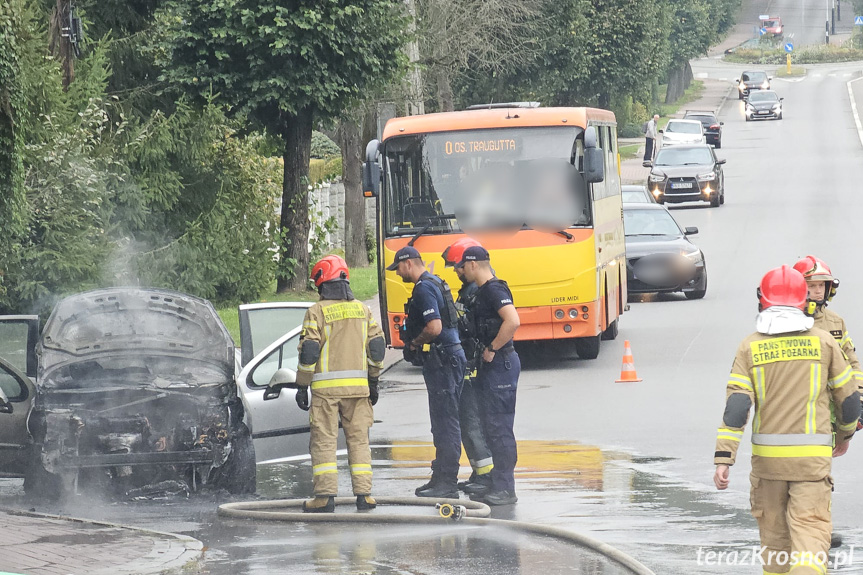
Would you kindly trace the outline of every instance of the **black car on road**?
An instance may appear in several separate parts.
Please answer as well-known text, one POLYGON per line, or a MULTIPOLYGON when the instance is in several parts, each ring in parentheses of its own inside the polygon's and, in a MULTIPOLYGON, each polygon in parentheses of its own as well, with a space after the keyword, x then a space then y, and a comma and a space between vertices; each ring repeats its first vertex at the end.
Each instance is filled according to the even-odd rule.
POLYGON ((660 204, 696 201, 708 201, 712 207, 718 207, 725 202, 723 166, 726 159, 717 159, 713 148, 707 144, 667 147, 659 150, 653 163, 645 162, 651 169, 647 183, 649 190, 660 204))
POLYGON ((738 86, 739 98, 740 100, 748 98, 751 92, 757 90, 769 90, 771 77, 767 75, 765 71, 744 71, 736 82, 738 86))
POLYGON ((688 240, 688 236, 699 233, 696 227, 688 227, 683 230, 664 206, 648 204, 624 204, 623 209, 627 265, 627 288, 629 294, 668 292, 682 292, 687 299, 701 299, 707 294, 707 268, 703 252, 688 240))
POLYGON ((722 127, 724 123, 717 120, 716 116, 713 112, 703 111, 697 111, 687 110, 683 119, 694 120, 700 121, 702 125, 706 143, 714 146, 721 149, 722 133, 722 127))
POLYGON ((783 104, 784 98, 780 98, 773 90, 764 90, 752 94, 745 103, 745 115, 746 121, 765 119, 776 119, 781 120, 783 117, 783 104))

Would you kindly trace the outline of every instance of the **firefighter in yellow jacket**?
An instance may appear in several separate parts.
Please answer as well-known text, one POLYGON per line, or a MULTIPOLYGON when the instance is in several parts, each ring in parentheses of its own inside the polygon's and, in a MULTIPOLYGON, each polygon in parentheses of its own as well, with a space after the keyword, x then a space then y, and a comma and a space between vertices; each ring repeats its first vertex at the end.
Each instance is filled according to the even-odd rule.
POLYGON ((752 435, 751 508, 760 530, 764 574, 825 575, 831 532, 832 457, 844 454, 855 431, 861 408, 850 365, 835 339, 828 333, 813 326, 814 320, 803 313, 808 289, 802 274, 787 265, 767 272, 758 289, 759 313, 756 323, 756 332, 746 338, 738 349, 727 385, 726 406, 716 444, 714 482, 719 490, 727 489, 731 467, 735 462, 738 447, 753 403, 755 407, 752 435), (830 416, 831 400, 836 411, 838 431, 834 449, 830 416))
POLYGON ((337 256, 326 256, 313 267, 311 277, 322 299, 306 311, 299 348, 297 404, 310 412, 310 451, 313 469, 314 499, 304 502, 303 512, 333 512, 338 488, 336 451, 340 418, 346 439, 353 492, 358 510, 373 509, 377 504, 371 496, 372 476, 369 430, 373 422, 373 406, 378 400, 378 380, 386 347, 382 331, 368 307, 354 298, 349 285, 349 271, 344 260, 337 256), (307 393, 311 386, 311 404, 307 393))
POLYGON ((806 280, 808 289, 806 313, 814 318, 815 327, 825 330, 836 339, 848 358, 859 392, 863 395, 863 370, 856 354, 856 349, 847 329, 844 319, 835 312, 827 308, 828 304, 836 294, 839 283, 825 262, 813 256, 807 256, 795 263, 793 267, 802 274, 806 280))

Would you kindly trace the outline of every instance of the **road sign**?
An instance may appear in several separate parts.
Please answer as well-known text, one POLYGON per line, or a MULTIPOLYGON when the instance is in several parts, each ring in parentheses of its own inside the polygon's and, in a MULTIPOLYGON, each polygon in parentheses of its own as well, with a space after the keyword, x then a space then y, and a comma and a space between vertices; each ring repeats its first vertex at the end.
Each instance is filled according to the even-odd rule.
POLYGON ((863 26, 863 16, 855 16, 855 18, 854 25, 858 25, 863 26))
POLYGON ((767 32, 766 28, 760 28, 759 33, 759 35, 763 35, 767 33, 767 32))
POLYGON ((765 20, 770 19, 770 16, 768 15, 760 15, 759 18, 761 20, 765 20))
POLYGON ((787 53, 791 53, 792 52, 794 47, 792 42, 787 42, 784 44, 784 48, 787 53))

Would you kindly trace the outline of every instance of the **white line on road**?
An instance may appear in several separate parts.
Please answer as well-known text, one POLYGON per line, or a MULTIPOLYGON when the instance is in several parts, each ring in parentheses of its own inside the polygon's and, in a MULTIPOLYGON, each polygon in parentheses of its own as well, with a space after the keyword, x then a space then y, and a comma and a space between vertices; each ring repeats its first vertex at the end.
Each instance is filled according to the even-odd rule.
POLYGON ((863 144, 863 127, 858 112, 854 95, 851 84, 862 79, 863 79, 863 75, 859 78, 848 81, 846 85, 848 90, 852 113, 856 124, 857 133, 862 146, 863 144))
POLYGON ((843 77, 849 77, 853 74, 849 73, 845 73, 844 72, 843 77))
POLYGON ((828 73, 827 76, 830 77, 836 77, 837 74, 835 73, 828 73))
POLYGON ((813 77, 822 77, 822 74, 820 73, 817 73, 813 74, 813 77))

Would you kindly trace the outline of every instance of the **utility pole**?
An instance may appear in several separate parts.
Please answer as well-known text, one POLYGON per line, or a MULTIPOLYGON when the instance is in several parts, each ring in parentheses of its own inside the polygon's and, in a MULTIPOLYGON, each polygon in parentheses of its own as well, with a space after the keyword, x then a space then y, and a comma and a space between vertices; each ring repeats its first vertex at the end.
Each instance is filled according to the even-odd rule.
POLYGON ((825 44, 829 44, 830 24, 830 9, 829 0, 825 0, 825 44))
POLYGON ((74 66, 74 59, 80 56, 80 50, 82 38, 82 32, 80 20, 77 16, 76 9, 71 0, 56 0, 56 7, 52 17, 49 49, 60 61, 63 74, 62 86, 65 92, 74 80, 75 73, 74 66))

